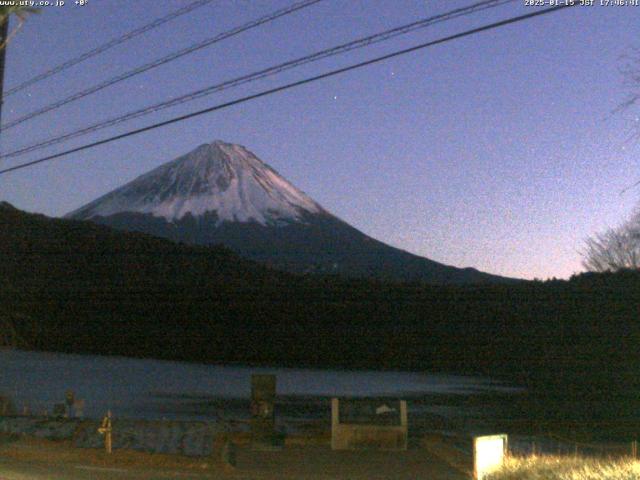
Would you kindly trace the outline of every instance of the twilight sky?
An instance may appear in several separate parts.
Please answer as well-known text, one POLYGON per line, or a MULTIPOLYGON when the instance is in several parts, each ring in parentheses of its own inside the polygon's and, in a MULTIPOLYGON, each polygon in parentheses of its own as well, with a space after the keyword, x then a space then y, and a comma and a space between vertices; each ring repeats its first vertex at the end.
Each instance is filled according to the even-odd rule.
MULTIPOLYGON (((366 233, 389 244, 446 264, 522 278, 567 277, 582 270, 579 251, 586 236, 624 221, 638 200, 638 188, 621 195, 620 191, 640 178, 640 144, 628 140, 638 111, 611 114, 627 93, 619 70, 632 47, 640 48, 640 7, 596 6, 569 9, 413 53, 376 65, 260 99, 0 177, 0 198, 28 211, 59 216, 169 160, 216 139, 243 144, 331 212, 366 233)), ((469 0, 325 0, 313 6, 160 67, 2 133, 1 150, 6 151, 231 78, 369 34, 476 2, 469 0)), ((3 121, 9 121, 113 76, 285 6, 293 0, 218 0, 4 100, 3 121)), ((8 48, 5 87, 9 88, 51 67, 180 7, 185 0, 90 0, 82 8, 67 0, 65 7, 44 7, 41 14, 30 17, 8 48)), ((476 15, 440 24, 382 44, 326 60, 192 102, 20 158, 0 161, 2 168, 368 58, 532 10, 523 0, 476 15)))

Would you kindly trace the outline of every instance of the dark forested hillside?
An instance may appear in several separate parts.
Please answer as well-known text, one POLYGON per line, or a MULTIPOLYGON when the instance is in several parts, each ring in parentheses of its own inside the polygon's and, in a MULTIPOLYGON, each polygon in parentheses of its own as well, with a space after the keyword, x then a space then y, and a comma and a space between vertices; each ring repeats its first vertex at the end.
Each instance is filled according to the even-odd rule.
POLYGON ((327 276, 298 276, 274 271, 240 258, 224 248, 187 246, 141 234, 125 233, 86 222, 51 219, 6 207, 0 208, 0 315, 20 325, 37 325, 33 345, 39 349, 144 356, 214 362, 234 362, 347 367, 404 368, 492 374, 534 384, 603 387, 612 383, 629 386, 637 384, 640 331, 640 273, 634 272, 577 276, 569 281, 530 282, 500 285, 439 286, 353 280, 327 276))

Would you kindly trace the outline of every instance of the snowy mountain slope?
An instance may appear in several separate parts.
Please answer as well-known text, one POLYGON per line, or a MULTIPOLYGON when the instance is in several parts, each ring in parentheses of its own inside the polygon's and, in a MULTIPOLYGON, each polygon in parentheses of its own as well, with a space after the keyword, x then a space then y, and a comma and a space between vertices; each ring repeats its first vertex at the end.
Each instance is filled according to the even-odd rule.
POLYGON ((74 219, 89 220, 126 231, 139 231, 181 242, 200 245, 223 244, 243 256, 280 269, 301 273, 326 273, 360 277, 451 283, 500 282, 510 280, 467 268, 455 268, 391 247, 368 236, 328 212, 244 147, 217 141, 199 147, 193 151, 153 170, 67 215, 74 219))
POLYGON ((262 225, 301 220, 303 214, 316 214, 325 212, 317 203, 295 187, 244 147, 217 141, 201 146, 186 155, 163 165, 143 175, 66 216, 85 219, 100 216, 104 217, 123 212, 133 212, 161 217, 168 221, 176 221, 189 214, 195 217, 215 212, 218 224, 224 221, 237 222, 255 222, 262 225))

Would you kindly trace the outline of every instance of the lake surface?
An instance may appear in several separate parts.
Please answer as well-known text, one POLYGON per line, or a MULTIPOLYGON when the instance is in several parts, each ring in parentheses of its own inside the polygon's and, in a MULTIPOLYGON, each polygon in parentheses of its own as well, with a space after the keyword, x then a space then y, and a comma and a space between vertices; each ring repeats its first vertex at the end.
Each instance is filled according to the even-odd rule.
MULTIPOLYGON (((19 410, 28 405, 31 412, 51 411, 53 404, 64 402, 66 391, 73 390, 77 398, 86 399, 85 416, 99 418, 110 408, 115 416, 146 418, 210 419, 232 411, 236 414, 246 412, 250 394, 251 374, 273 374, 277 376, 277 395, 287 403, 297 398, 309 403, 327 402, 328 398, 335 396, 414 397, 429 395, 459 395, 491 391, 509 392, 518 390, 495 383, 489 379, 469 376, 435 375, 417 372, 363 371, 282 368, 262 368, 201 364, 127 358, 35 352, 0 349, 0 394, 11 396, 19 410)), ((429 411, 446 415, 447 408, 435 407, 429 411)), ((423 403, 421 409, 429 410, 423 403)))

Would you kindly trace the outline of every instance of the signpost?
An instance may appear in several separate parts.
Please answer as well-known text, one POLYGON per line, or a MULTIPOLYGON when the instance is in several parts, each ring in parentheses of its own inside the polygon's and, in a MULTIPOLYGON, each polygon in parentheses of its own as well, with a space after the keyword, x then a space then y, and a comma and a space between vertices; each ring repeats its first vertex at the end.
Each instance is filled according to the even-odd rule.
POLYGON ((105 449, 107 454, 112 454, 112 424, 111 411, 109 410, 106 415, 103 419, 101 426, 98 430, 98 433, 105 436, 105 449))

